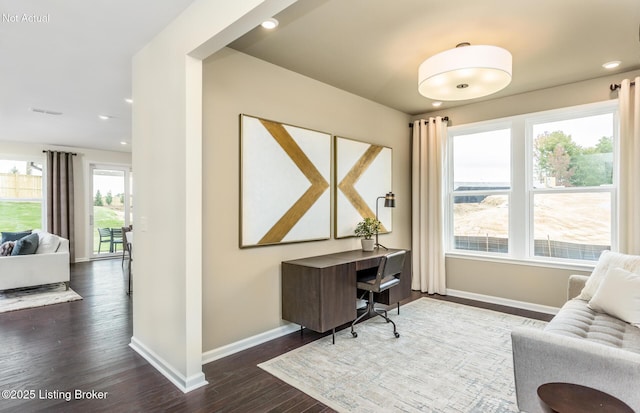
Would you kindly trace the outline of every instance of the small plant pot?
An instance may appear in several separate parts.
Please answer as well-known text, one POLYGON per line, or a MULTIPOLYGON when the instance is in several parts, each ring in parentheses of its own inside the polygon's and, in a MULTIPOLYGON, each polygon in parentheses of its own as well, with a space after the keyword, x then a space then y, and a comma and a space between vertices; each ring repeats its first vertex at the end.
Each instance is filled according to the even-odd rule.
POLYGON ((361 239, 362 247, 363 251, 373 251, 374 249, 374 239, 367 239, 363 238, 361 239))

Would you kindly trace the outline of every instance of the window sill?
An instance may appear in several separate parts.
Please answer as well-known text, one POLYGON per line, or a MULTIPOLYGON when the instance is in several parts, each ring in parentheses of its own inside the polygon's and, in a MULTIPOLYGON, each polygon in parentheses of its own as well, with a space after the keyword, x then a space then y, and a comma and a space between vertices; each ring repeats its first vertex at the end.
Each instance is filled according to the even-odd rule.
POLYGON ((595 261, 589 263, 576 261, 565 261, 567 262, 552 261, 541 259, 519 259, 508 257, 499 257, 490 255, 456 252, 445 252, 445 258, 451 258, 498 263, 505 264, 531 266, 567 270, 586 272, 592 272, 597 262, 595 261))

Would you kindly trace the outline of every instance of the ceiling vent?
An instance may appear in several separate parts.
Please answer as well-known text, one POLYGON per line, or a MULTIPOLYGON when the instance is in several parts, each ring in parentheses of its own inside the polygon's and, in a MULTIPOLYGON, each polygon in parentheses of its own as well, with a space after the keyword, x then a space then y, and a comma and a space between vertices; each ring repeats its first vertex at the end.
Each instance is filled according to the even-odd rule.
POLYGON ((60 112, 48 110, 37 108, 29 108, 29 110, 33 112, 42 114, 58 116, 63 114, 64 113, 60 112))

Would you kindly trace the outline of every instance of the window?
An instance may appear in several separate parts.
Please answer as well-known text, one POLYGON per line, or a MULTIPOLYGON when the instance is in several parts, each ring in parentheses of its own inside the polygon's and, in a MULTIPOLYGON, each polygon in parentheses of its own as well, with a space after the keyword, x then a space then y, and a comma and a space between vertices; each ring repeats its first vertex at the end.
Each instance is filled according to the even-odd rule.
POLYGON ((449 128, 448 181, 446 186, 448 193, 448 251, 508 257, 517 259, 572 260, 597 260, 602 250, 611 249, 614 236, 616 185, 615 167, 617 135, 617 102, 608 102, 449 128))
POLYGON ((26 160, 0 159, 0 230, 5 231, 18 231, 30 229, 43 228, 43 163, 42 159, 26 160))
POLYGON ((510 129, 492 129, 492 130, 455 135, 452 140, 453 164, 453 191, 451 196, 453 211, 453 245, 455 249, 491 252, 508 252, 509 197, 511 185, 510 150, 510 129))

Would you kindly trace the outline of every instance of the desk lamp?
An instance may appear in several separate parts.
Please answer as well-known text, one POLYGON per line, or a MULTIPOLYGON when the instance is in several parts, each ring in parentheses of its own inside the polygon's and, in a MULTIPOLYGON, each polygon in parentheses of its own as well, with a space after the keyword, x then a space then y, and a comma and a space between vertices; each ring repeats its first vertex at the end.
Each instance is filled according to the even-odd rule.
MULTIPOLYGON (((379 221, 378 216, 378 202, 381 198, 385 200, 384 205, 384 207, 393 208, 395 208, 395 194, 392 192, 388 192, 385 196, 381 196, 376 198, 376 221, 379 221)), ((379 248, 380 247, 384 248, 386 250, 387 248, 379 243, 378 241, 379 229, 377 229, 376 232, 376 238, 375 247, 379 248)))

